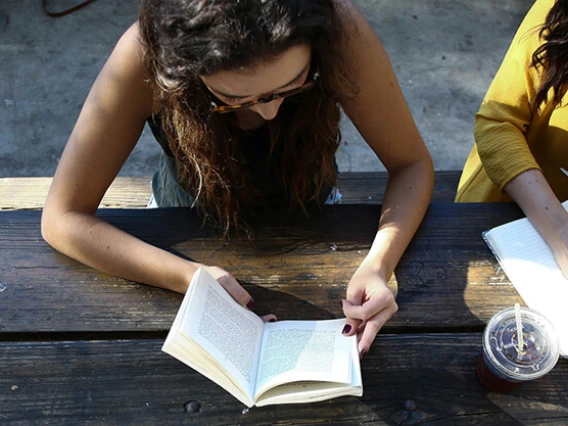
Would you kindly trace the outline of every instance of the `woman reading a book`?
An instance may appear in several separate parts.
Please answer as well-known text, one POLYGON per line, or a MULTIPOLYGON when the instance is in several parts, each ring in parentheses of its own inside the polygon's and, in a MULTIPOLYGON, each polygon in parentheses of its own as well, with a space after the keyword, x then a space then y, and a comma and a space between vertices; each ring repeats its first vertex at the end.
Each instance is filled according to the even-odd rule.
POLYGON ((560 203, 568 198, 568 104, 568 0, 537 0, 528 13, 519 28, 499 70, 492 83, 476 116, 474 130, 476 143, 464 167, 456 198, 457 202, 478 202, 515 201, 550 247, 564 275, 568 277, 568 214, 560 203))
POLYGON ((220 266, 192 262, 150 245, 114 227, 94 215, 102 197, 137 142, 146 121, 165 152, 152 182, 153 203, 159 207, 190 206, 197 208, 225 233, 246 228, 251 216, 260 210, 287 211, 306 209, 311 205, 337 202, 335 153, 340 143, 339 123, 341 106, 390 173, 377 233, 370 251, 350 281, 342 308, 347 318, 344 335, 358 334, 361 354, 368 350, 378 330, 398 309, 387 283, 423 217, 433 189, 433 169, 431 159, 411 116, 384 49, 360 11, 348 0, 214 0, 206 1, 143 0, 139 20, 122 36, 93 86, 61 158, 42 216, 43 237, 56 249, 101 271, 144 283, 184 293, 196 269, 204 266, 240 304, 252 307, 252 299, 231 274, 220 266))

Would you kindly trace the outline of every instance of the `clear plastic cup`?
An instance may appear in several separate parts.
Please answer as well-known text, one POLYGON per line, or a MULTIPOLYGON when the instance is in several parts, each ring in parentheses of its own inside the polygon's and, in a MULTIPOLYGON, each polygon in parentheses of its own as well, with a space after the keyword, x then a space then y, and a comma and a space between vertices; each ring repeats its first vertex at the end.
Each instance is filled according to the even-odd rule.
POLYGON ((508 308, 498 313, 489 320, 483 335, 483 349, 478 361, 476 371, 480 384, 488 390, 496 392, 508 392, 524 382, 537 379, 548 373, 556 364, 559 358, 559 343, 554 328, 545 316, 536 311, 525 308, 520 309, 524 344, 520 351, 518 343, 519 339, 514 308, 508 308))

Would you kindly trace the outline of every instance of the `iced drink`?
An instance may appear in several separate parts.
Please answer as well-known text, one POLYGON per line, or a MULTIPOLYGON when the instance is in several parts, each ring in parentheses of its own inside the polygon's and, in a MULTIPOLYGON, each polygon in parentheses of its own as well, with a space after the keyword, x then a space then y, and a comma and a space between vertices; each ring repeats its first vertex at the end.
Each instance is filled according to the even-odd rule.
POLYGON ((525 308, 520 308, 523 338, 523 346, 519 348, 519 334, 517 328, 514 308, 509 308, 498 313, 489 321, 483 335, 483 349, 478 361, 476 371, 478 379, 482 386, 491 391, 498 392, 507 392, 524 382, 542 377, 556 365, 559 355, 559 344, 552 325, 541 313, 525 308))

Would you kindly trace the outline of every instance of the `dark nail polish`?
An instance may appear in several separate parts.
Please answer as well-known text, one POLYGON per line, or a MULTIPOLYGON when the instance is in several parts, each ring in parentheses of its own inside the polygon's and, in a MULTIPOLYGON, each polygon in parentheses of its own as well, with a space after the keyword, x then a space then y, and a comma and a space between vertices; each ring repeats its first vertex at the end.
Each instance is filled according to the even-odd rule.
POLYGON ((270 319, 269 322, 276 322, 276 319, 270 319))
POLYGON ((340 307, 342 310, 343 307, 343 303, 341 299, 340 301, 340 307))
POLYGON ((342 334, 348 334, 351 330, 352 329, 351 325, 347 324, 343 327, 342 334))
POLYGON ((250 310, 252 311, 256 309, 256 305, 254 300, 252 299, 247 303, 246 307, 250 310))
POLYGON ((360 358, 363 358, 364 356, 367 352, 366 348, 365 350, 364 348, 360 353, 360 358))

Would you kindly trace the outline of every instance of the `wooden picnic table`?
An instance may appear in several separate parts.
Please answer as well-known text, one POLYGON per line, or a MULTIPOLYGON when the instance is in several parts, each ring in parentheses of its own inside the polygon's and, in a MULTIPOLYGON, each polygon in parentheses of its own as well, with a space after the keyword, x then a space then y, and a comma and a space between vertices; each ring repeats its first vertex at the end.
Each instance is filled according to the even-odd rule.
MULTIPOLYGON (((0 425, 62 424, 117 425, 303 425, 340 424, 344 425, 471 424, 568 424, 568 361, 562 359, 546 377, 524 384, 506 395, 485 391, 477 382, 475 372, 484 326, 493 314, 521 300, 482 239, 480 232, 522 216, 521 211, 513 204, 467 204, 433 203, 389 284, 396 293, 400 311, 387 323, 362 361, 364 394, 362 398, 342 397, 321 403, 256 407, 249 410, 221 388, 160 350, 183 295, 103 274, 55 251, 43 241, 40 231, 40 211, 2 211, 0 219, 0 425)), ((347 204, 325 207, 306 219, 303 215, 258 219, 254 239, 234 236, 226 246, 220 243, 218 232, 202 227, 200 218, 190 209, 102 209, 98 214, 111 223, 155 245, 196 260, 227 268, 256 299, 258 313, 273 312, 281 319, 327 319, 341 316, 339 299, 345 296, 346 284, 370 247, 377 225, 380 205, 347 204)))

